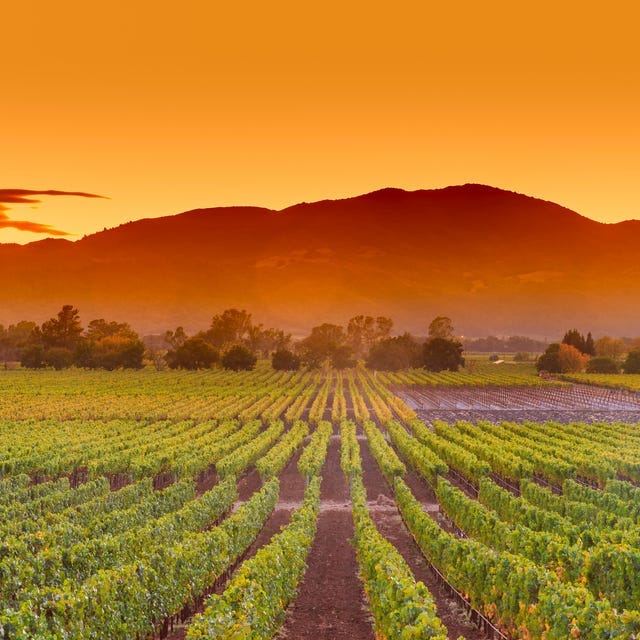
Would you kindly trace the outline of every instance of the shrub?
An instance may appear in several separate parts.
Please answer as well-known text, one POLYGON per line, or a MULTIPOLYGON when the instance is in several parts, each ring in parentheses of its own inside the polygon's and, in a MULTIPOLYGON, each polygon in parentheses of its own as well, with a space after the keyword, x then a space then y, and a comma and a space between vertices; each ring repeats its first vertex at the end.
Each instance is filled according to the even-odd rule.
POLYGON ((626 359, 623 364, 623 369, 625 374, 636 374, 640 373, 640 350, 631 350, 628 354, 626 359))
POLYGON ((596 357, 589 360, 586 369, 587 373, 620 373, 620 366, 616 361, 610 358, 602 357, 596 357))
POLYGON ((552 343, 547 348, 544 353, 540 356, 536 362, 536 369, 539 371, 545 371, 551 373, 561 373, 561 368, 559 359, 560 343, 552 343))
POLYGON ((423 351, 423 363, 424 367, 431 371, 438 372, 443 370, 458 371, 459 367, 464 365, 464 358, 462 357, 463 347, 460 342, 437 337, 428 339, 424 344, 423 351))
POLYGON ((183 344, 168 352, 165 357, 169 367, 174 369, 179 368, 191 370, 211 368, 220 358, 218 351, 201 338, 193 337, 185 340, 183 344))
POLYGON ((235 345, 226 351, 222 357, 222 364, 225 369, 230 369, 235 371, 244 370, 252 370, 255 366, 257 359, 256 355, 246 347, 242 345, 235 345))
POLYGON ((21 355, 21 365, 26 368, 33 369, 37 369, 45 367, 46 365, 44 361, 44 348, 40 345, 34 345, 26 348, 21 355))
POLYGON ((373 345, 370 350, 366 362, 367 367, 382 371, 396 371, 414 366, 421 366, 421 349, 419 344, 410 334, 406 333, 404 335, 387 338, 373 345))
POLYGON ((271 360, 273 369, 278 370, 294 371, 299 369, 301 363, 300 358, 288 349, 279 349, 272 354, 271 360))

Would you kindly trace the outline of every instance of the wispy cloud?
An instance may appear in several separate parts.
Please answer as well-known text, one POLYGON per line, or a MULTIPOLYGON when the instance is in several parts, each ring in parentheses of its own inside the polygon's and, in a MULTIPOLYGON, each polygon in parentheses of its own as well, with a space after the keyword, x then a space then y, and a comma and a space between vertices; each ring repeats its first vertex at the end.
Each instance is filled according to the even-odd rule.
POLYGON ((105 196, 83 192, 78 192, 54 190, 1 189, 0 190, 0 229, 7 228, 11 228, 23 231, 59 236, 64 236, 73 235, 68 232, 56 228, 49 225, 26 220, 15 220, 9 217, 5 212, 12 208, 5 205, 38 204, 42 202, 41 196, 70 196, 88 198, 105 198, 105 196))

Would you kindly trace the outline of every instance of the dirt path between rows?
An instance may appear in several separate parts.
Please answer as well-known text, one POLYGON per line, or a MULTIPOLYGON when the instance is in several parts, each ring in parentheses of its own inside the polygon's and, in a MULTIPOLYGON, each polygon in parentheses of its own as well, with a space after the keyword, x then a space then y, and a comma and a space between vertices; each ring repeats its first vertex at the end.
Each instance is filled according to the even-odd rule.
MULTIPOLYGON (((298 450, 280 475, 280 491, 278 503, 254 542, 238 562, 238 567, 245 561, 254 556, 260 548, 269 543, 272 537, 290 522, 293 510, 299 506, 304 496, 305 484, 297 469, 297 463, 302 451, 298 450)), ((261 486, 261 481, 258 473, 254 468, 238 482, 238 502, 246 502, 261 486)), ((173 631, 167 636, 167 640, 184 640, 190 619, 181 624, 174 626, 173 631)), ((226 587, 227 582, 221 582, 216 586, 215 593, 221 594, 226 587)))
MULTIPOLYGON (((393 544, 408 564, 417 580, 422 581, 431 593, 436 605, 438 616, 447 628, 449 640, 455 640, 461 636, 468 640, 486 640, 486 636, 466 618, 464 612, 448 596, 425 559, 415 541, 405 526, 397 509, 382 508, 390 503, 394 504, 392 491, 386 482, 366 444, 361 442, 361 451, 363 466, 363 480, 366 488, 370 511, 375 524, 382 535, 393 544)), ((405 480, 427 512, 442 525, 438 512, 438 507, 435 495, 426 482, 409 470, 405 480)))
POLYGON ((308 567, 303 580, 299 587, 297 597, 287 612, 287 617, 278 637, 294 640, 374 640, 374 634, 361 582, 359 578, 355 552, 349 541, 353 536, 353 525, 348 488, 340 467, 340 442, 338 436, 333 436, 330 441, 327 459, 322 470, 323 481, 321 487, 321 509, 318 520, 318 531, 307 560, 308 567))

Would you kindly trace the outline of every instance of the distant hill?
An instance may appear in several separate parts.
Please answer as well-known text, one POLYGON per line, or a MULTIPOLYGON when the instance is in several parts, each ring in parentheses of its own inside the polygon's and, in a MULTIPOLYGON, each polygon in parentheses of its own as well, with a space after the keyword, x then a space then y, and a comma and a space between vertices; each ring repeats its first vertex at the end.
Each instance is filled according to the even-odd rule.
POLYGON ((554 338, 569 327, 621 335, 640 335, 640 220, 603 225, 553 203, 486 186, 471 184, 411 192, 387 189, 348 199, 299 204, 279 211, 253 207, 233 207, 201 209, 167 217, 139 220, 77 240, 46 240, 23 245, 0 244, 0 324, 27 318, 41 321, 55 314, 64 302, 78 306, 85 322, 97 317, 129 321, 141 332, 163 331, 181 324, 191 330, 207 327, 212 315, 232 306, 250 310, 256 320, 301 333, 321 321, 344 321, 357 313, 392 315, 398 328, 422 331, 435 315, 450 315, 458 331, 466 335, 523 334, 554 338))

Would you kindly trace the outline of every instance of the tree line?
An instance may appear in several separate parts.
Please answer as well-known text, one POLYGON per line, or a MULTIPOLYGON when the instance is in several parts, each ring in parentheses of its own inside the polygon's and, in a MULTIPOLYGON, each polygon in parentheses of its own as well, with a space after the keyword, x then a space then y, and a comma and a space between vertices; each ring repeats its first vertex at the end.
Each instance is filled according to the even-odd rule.
POLYGON ((640 373, 640 338, 626 341, 622 339, 605 336, 595 341, 590 332, 585 336, 576 329, 571 329, 565 333, 561 342, 550 344, 542 355, 537 359, 536 366, 538 371, 552 373, 586 372, 591 373, 640 373))
MULTIPOLYGON (((396 371, 412 367, 423 367, 433 371, 457 370, 464 365, 463 344, 455 336, 451 318, 437 316, 428 326, 426 339, 420 339, 408 333, 393 335, 393 319, 383 316, 358 315, 351 318, 346 325, 323 323, 312 328, 308 336, 295 340, 281 329, 267 327, 255 322, 248 311, 232 308, 214 316, 208 328, 189 336, 181 326, 162 335, 161 348, 146 349, 144 342, 128 323, 95 319, 83 327, 78 309, 65 304, 58 314, 40 325, 29 321, 19 322, 6 328, 0 325, 0 362, 20 362, 24 367, 35 369, 49 367, 61 369, 73 366, 94 369, 142 368, 148 359, 158 368, 201 369, 218 366, 233 370, 249 370, 254 368, 259 358, 270 358, 273 368, 280 370, 296 370, 302 367, 313 369, 328 364, 337 369, 349 368, 362 361, 373 370, 396 371)), ((640 373, 640 337, 633 340, 604 336, 595 341, 590 332, 584 335, 575 328, 565 332, 562 341, 549 344, 536 363, 537 371, 553 373, 586 371, 594 373, 640 373)), ((490 337, 464 343, 469 350, 497 346, 527 348, 539 346, 537 342, 518 335, 504 340, 490 337)))
POLYGON ((19 360, 24 367, 35 369, 52 367, 58 370, 72 366, 113 370, 119 368, 142 368, 145 346, 135 331, 126 323, 97 319, 90 321, 85 330, 81 323, 79 311, 71 305, 64 305, 56 316, 39 325, 34 322, 23 321, 5 328, 0 325, 0 357, 5 363, 19 360))
POLYGON ((524 336, 516 336, 501 338, 494 336, 490 336, 473 339, 465 339, 462 344, 467 352, 506 353, 540 353, 546 349, 549 343, 524 336))
POLYGON ((270 358, 273 368, 281 370, 296 370, 302 367, 313 369, 328 364, 337 369, 349 368, 363 359, 371 369, 394 371, 411 367, 425 367, 433 371, 448 370, 456 371, 464 364, 462 343, 455 338, 451 319, 437 316, 429 325, 426 340, 421 340, 408 333, 392 336, 393 322, 389 317, 361 315, 351 318, 346 325, 324 323, 312 328, 309 335, 297 341, 280 329, 266 327, 253 321, 252 315, 246 311, 232 308, 214 316, 209 327, 189 336, 182 327, 167 331, 162 338, 162 348, 147 349, 138 334, 127 323, 95 319, 83 327, 78 309, 70 305, 64 305, 57 315, 41 324, 25 321, 5 328, 0 324, 0 360, 5 362, 20 361, 23 367, 34 369, 49 367, 60 369, 72 367, 109 369, 141 368, 148 357, 158 368, 201 369, 219 366, 233 370, 249 370, 254 368, 259 358, 270 358))
POLYGON ((339 370, 354 366, 358 360, 364 360, 369 368, 394 371, 414 366, 424 366, 435 371, 446 369, 456 371, 464 364, 462 344, 454 338, 451 320, 442 316, 434 319, 429 327, 427 341, 421 342, 408 333, 392 337, 393 321, 389 317, 360 315, 351 318, 345 326, 329 323, 314 326, 307 337, 295 342, 290 335, 276 329, 266 329, 261 325, 253 325, 251 314, 243 310, 229 309, 214 317, 210 328, 189 337, 181 326, 165 334, 165 341, 171 348, 164 357, 169 367, 190 369, 211 367, 219 363, 227 369, 251 369, 256 363, 256 354, 271 358, 272 367, 279 370, 296 370, 302 367, 317 368, 326 363, 339 370))

